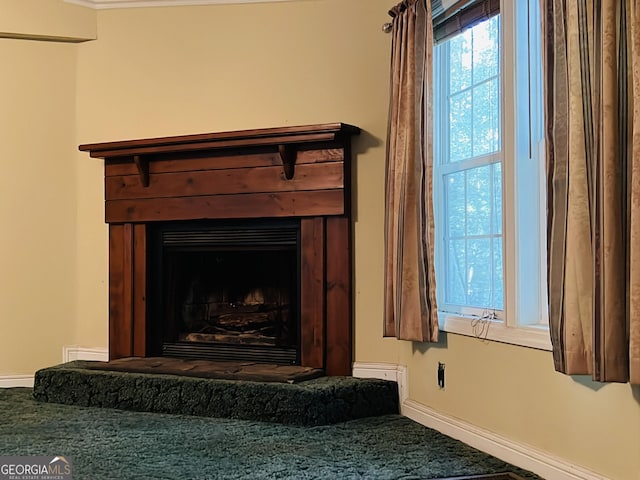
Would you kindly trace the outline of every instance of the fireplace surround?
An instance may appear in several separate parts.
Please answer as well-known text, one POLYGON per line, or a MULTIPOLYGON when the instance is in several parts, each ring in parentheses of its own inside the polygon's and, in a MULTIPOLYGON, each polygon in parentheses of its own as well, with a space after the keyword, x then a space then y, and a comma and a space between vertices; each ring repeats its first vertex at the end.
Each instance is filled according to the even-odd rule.
POLYGON ((325 370, 327 375, 351 375, 352 354, 351 223, 351 138, 361 130, 351 125, 337 123, 131 140, 80 145, 79 149, 105 161, 105 220, 109 225, 109 359, 177 354, 169 346, 187 341, 199 346, 220 338, 222 347, 244 343, 233 335, 242 325, 252 325, 240 337, 252 337, 248 343, 263 343, 294 352, 283 361, 325 370), (242 233, 255 228, 269 230, 281 224, 296 232, 295 247, 282 243, 252 245, 204 242, 203 234, 236 229, 242 233), (199 265, 205 264, 205 272, 225 264, 241 263, 241 270, 255 274, 255 282, 241 285, 233 267, 221 271, 230 281, 200 280, 199 265), (158 287, 158 272, 168 270, 190 278, 191 288, 182 287, 180 300, 166 302, 167 280, 158 287), (169 245, 159 258, 156 245, 159 232, 186 232, 194 233, 187 243, 169 245), (170 312, 178 312, 181 322, 196 325, 195 332, 177 332, 169 324, 170 312), (262 269, 253 267, 258 261, 268 262, 262 269), (263 284, 266 278, 276 279, 273 285, 263 284), (254 312, 241 318, 237 311, 254 312), (208 284, 204 294, 198 282, 208 284), (202 251, 208 251, 208 260, 203 260, 202 251), (264 323, 270 317, 275 320, 271 325, 264 323), (198 313, 206 304, 207 314, 198 313))

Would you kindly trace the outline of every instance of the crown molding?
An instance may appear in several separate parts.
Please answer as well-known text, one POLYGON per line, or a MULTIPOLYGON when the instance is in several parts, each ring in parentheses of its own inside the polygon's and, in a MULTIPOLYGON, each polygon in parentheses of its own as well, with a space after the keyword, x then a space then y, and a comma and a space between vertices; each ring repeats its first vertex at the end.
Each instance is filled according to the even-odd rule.
POLYGON ((130 8, 182 6, 208 5, 229 4, 269 3, 279 2, 294 1, 296 0, 64 0, 65 2, 91 8, 98 10, 105 9, 130 8))

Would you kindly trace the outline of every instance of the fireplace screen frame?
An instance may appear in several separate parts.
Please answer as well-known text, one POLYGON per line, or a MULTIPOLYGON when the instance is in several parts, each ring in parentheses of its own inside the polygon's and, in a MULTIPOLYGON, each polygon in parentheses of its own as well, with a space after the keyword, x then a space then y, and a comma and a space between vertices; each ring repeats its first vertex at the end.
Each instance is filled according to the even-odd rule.
MULTIPOLYGON (((230 221, 162 222, 150 226, 149 231, 150 244, 148 250, 151 280, 148 295, 151 307, 147 313, 151 316, 147 321, 147 351, 152 355, 199 359, 242 361, 288 365, 301 365, 300 349, 301 315, 300 309, 301 277, 300 221, 296 219, 269 219, 253 219, 230 221), (292 335, 275 345, 261 345, 257 342, 209 341, 182 341, 177 335, 177 327, 180 305, 175 304, 177 294, 170 285, 171 279, 170 257, 182 254, 201 254, 205 257, 239 255, 244 252, 248 255, 264 254, 274 256, 279 254, 287 257, 286 271, 279 274, 288 276, 288 328, 293 329, 292 335)), ((257 274, 266 267, 257 268, 257 274)), ((251 284, 248 278, 247 286, 251 284)))

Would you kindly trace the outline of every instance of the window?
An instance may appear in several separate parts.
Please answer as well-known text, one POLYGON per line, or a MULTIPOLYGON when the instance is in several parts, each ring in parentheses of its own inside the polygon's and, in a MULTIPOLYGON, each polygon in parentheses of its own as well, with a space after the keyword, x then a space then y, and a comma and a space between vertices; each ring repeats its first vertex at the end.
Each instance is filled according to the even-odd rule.
POLYGON ((538 2, 531 0, 504 1, 481 0, 436 24, 434 30, 437 43, 434 58, 434 201, 436 212, 436 270, 441 329, 447 331, 546 349, 550 349, 546 318, 544 184, 544 160, 542 156, 542 127, 540 21, 538 2))

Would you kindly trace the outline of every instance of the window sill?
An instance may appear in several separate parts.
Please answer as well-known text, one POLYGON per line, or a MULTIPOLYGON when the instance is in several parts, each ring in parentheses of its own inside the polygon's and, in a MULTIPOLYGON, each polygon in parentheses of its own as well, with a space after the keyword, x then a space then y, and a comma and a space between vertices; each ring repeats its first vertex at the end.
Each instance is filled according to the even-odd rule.
POLYGON ((544 326, 529 326, 513 327, 507 326, 501 321, 488 321, 483 325, 484 329, 480 326, 474 327, 472 318, 443 312, 439 312, 439 326, 441 331, 469 336, 485 340, 494 341, 542 350, 551 351, 552 347, 548 327, 544 326))

